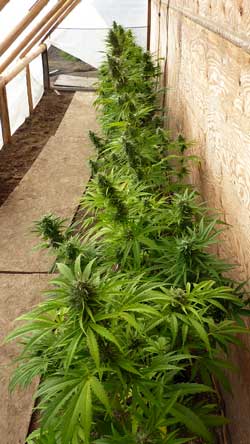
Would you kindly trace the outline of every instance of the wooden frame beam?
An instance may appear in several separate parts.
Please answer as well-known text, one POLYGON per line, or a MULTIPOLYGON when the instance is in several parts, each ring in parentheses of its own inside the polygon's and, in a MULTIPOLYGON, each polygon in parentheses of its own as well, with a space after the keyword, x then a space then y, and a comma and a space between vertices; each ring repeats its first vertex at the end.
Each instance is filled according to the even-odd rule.
POLYGON ((8 104, 7 100, 6 87, 0 76, 0 118, 2 130, 2 135, 4 144, 8 144, 10 142, 11 138, 10 119, 9 120, 8 104))
POLYGON ((10 0, 0 0, 0 11, 4 8, 9 1, 10 0))
POLYGON ((68 15, 76 6, 78 4, 82 1, 80 0, 74 0, 74 2, 62 15, 54 25, 49 31, 43 38, 41 42, 42 43, 46 41, 49 36, 53 33, 58 26, 68 15))
POLYGON ((2 73, 15 59, 20 53, 29 43, 34 37, 44 26, 54 15, 66 2, 68 0, 59 0, 58 2, 43 18, 27 35, 24 39, 6 59, 0 65, 0 73, 2 73))
MULTIPOLYGON (((33 110, 33 102, 31 80, 29 64, 37 57, 41 54, 47 53, 47 47, 45 44, 41 44, 35 51, 22 59, 17 64, 14 69, 7 74, 7 75, 0 77, 0 119, 4 144, 8 144, 11 140, 11 132, 9 114, 8 107, 8 103, 6 91, 6 85, 12 80, 24 69, 26 69, 26 79, 27 91, 29 108, 30 114, 33 110)), ((44 84, 45 90, 47 85, 45 75, 44 78, 44 84)), ((49 80, 49 75, 47 70, 47 75, 49 80)))
MULTIPOLYGON (((45 90, 50 88, 49 70, 47 48, 46 44, 42 43, 30 54, 28 54, 35 44, 43 38, 45 40, 74 8, 82 0, 57 0, 59 1, 37 26, 19 45, 0 67, 0 73, 15 59, 23 48, 26 47, 31 38, 34 37, 32 41, 21 55, 21 58, 10 72, 4 76, 0 77, 0 118, 4 144, 8 144, 11 140, 11 132, 7 98, 6 89, 6 85, 12 80, 24 69, 26 69, 26 78, 28 101, 30 114, 33 110, 33 104, 32 89, 30 71, 30 63, 41 54, 42 56, 43 65, 44 87, 45 90), (47 24, 48 16, 50 17, 49 21, 47 24)), ((30 11, 34 10, 37 4, 42 4, 42 0, 39 0, 30 11)), ((4 2, 0 0, 0 6, 4 2)), ((43 0, 47 2, 50 0, 43 0)))
POLYGON ((0 56, 4 54, 4 53, 13 43, 17 38, 38 15, 44 7, 48 4, 49 0, 39 0, 30 10, 26 15, 19 23, 9 34, 0 45, 0 56))
POLYGON ((21 54, 20 56, 21 58, 26 56, 33 47, 46 35, 51 29, 55 24, 58 25, 58 20, 65 12, 65 16, 81 1, 79 0, 67 0, 66 2, 60 9, 49 21, 44 28, 40 31, 26 48, 21 54))
MULTIPOLYGON (((19 61, 16 65, 9 73, 4 76, 2 76, 3 83, 6 85, 7 84, 17 76, 22 70, 26 68, 26 66, 43 52, 47 50, 47 48, 45 44, 41 44, 41 45, 37 47, 35 51, 34 51, 30 54, 19 61)), ((1 88, 1 84, 0 82, 0 86, 1 88)))
POLYGON ((33 103, 32 87, 31 80, 30 68, 29 63, 26 67, 26 77, 27 93, 28 99, 29 111, 30 115, 34 108, 33 103))
POLYGON ((48 53, 47 48, 46 46, 46 50, 42 52, 42 56, 43 72, 44 90, 46 91, 50 89, 50 83, 49 70, 48 53))

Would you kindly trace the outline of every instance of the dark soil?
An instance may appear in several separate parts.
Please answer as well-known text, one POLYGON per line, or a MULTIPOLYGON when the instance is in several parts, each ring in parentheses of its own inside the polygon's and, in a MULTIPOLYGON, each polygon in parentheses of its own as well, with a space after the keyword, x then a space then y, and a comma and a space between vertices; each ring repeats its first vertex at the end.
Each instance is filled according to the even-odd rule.
POLYGON ((67 74, 81 76, 85 77, 86 73, 90 74, 92 72, 95 76, 97 70, 92 66, 85 62, 75 58, 64 52, 58 49, 51 45, 48 52, 49 62, 49 66, 50 72, 54 70, 59 71, 54 75, 63 74, 67 74))
MULTIPOLYGON (((50 137, 54 135, 73 97, 73 93, 66 92, 62 92, 58 96, 52 89, 44 94, 42 99, 31 115, 17 131, 13 136, 11 143, 3 147, 0 151, 0 206, 4 202, 17 185, 36 159, 50 137)), ((52 46, 49 50, 49 65, 50 71, 57 70, 57 73, 51 77, 51 85, 58 74, 68 74, 82 76, 89 76, 96 75, 96 69, 84 62, 69 56, 56 48, 52 46)))
POLYGON ((0 152, 0 205, 6 200, 9 195, 18 184, 22 178, 29 169, 50 137, 54 135, 74 95, 70 93, 62 93, 58 95, 53 91, 47 91, 44 95, 40 102, 31 115, 17 131, 13 136, 11 143, 3 147, 0 152))

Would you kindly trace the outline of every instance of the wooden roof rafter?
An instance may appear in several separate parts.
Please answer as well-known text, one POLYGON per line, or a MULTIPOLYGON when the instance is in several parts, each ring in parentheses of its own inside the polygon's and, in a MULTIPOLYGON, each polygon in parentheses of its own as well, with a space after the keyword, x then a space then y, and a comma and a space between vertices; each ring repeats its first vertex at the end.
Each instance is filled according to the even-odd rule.
MULTIPOLYGON (((8 106, 8 102, 6 90, 6 85, 18 75, 22 71, 26 68, 26 77, 27 91, 30 113, 33 109, 33 100, 29 64, 40 55, 42 56, 43 67, 44 87, 45 90, 49 88, 49 82, 48 59, 47 47, 44 42, 56 28, 82 0, 57 0, 56 4, 28 34, 4 61, 0 66, 0 120, 2 127, 2 132, 4 144, 10 143, 11 137, 11 131, 8 106), (14 67, 6 74, 1 74, 15 59, 17 59, 14 67), (40 43, 32 52, 31 49, 38 43, 40 43), (24 48, 24 52, 20 53, 24 48)), ((27 21, 27 16, 32 12, 37 11, 36 7, 46 2, 46 5, 50 0, 37 0, 25 17, 27 21)), ((32 21, 31 22, 20 22, 17 28, 23 32, 32 21), (20 23, 23 23, 21 28, 20 23)), ((12 46, 10 35, 7 37, 10 41, 4 41, 5 45, 12 46)), ((0 6, 1 4, 3 0, 0 0, 0 6)))
POLYGON ((75 0, 75 1, 59 18, 54 25, 47 33, 42 39, 41 43, 44 43, 49 37, 56 29, 59 25, 67 16, 75 7, 75 6, 81 2, 81 0, 75 0))
MULTIPOLYGON (((45 51, 46 51, 47 47, 45 44, 41 44, 32 52, 27 56, 20 60, 18 62, 14 68, 7 74, 3 77, 2 78, 2 83, 7 84, 17 76, 28 64, 45 51)), ((0 87, 1 85, 1 80, 0 82, 0 87)))
POLYGON ((0 11, 5 7, 10 0, 0 0, 0 11))
POLYGON ((22 33, 27 27, 38 15, 42 10, 49 2, 49 0, 39 0, 30 10, 25 16, 18 24, 9 34, 0 45, 0 56, 4 54, 4 53, 15 41, 18 36, 22 34, 22 33))
POLYGON ((41 29, 41 30, 34 38, 21 54, 20 56, 21 58, 27 55, 32 48, 39 42, 43 39, 43 41, 53 32, 61 22, 63 19, 67 17, 70 12, 74 9, 76 5, 80 3, 81 0, 66 0, 66 2, 60 9, 57 13, 53 15, 51 19, 47 22, 46 26, 41 29), (46 36, 46 38, 43 37, 46 36), (53 27, 53 31, 52 30, 53 27))
MULTIPOLYGON (((35 43, 31 45, 30 43, 33 42, 36 37, 42 31, 40 30, 47 29, 43 32, 48 33, 48 23, 51 27, 55 23, 60 15, 64 13, 68 6, 70 6, 76 0, 58 0, 57 4, 48 12, 24 38, 18 45, 0 65, 0 73, 2 73, 20 54, 27 46, 28 44, 31 49, 35 44, 35 43)), ((28 53, 28 51, 25 51, 25 54, 22 54, 22 57, 28 53)), ((27 28, 25 27, 23 31, 27 28)))

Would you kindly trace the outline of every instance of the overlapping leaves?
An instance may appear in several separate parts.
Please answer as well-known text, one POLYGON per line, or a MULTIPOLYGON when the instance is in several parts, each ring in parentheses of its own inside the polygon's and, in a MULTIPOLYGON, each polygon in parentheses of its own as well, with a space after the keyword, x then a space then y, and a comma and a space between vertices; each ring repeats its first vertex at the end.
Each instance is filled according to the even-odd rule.
POLYGON ((159 68, 154 64, 150 55, 137 45, 131 32, 114 23, 107 39, 107 57, 100 70, 100 78, 96 103, 99 109, 102 136, 91 132, 90 137, 95 146, 97 158, 91 161, 92 177, 81 203, 84 214, 82 223, 65 230, 65 221, 50 214, 36 223, 36 230, 42 239, 42 246, 50 249, 58 257, 57 274, 43 302, 31 312, 21 317, 22 325, 9 335, 8 340, 21 340, 22 347, 10 387, 29 385, 35 376, 40 376, 41 382, 37 395, 41 418, 40 429, 32 433, 28 439, 27 444, 178 444, 193 442, 214 443, 215 439, 213 429, 227 422, 220 410, 214 384, 215 379, 230 390, 225 372, 234 368, 226 357, 230 343, 241 345, 237 334, 247 332, 241 317, 249 314, 242 291, 224 275, 231 267, 211 253, 210 248, 219 241, 221 222, 207 214, 206 206, 201 204, 197 193, 184 180, 189 170, 189 162, 198 160, 186 154, 187 144, 181 136, 175 141, 162 128, 163 121, 158 90, 159 68))

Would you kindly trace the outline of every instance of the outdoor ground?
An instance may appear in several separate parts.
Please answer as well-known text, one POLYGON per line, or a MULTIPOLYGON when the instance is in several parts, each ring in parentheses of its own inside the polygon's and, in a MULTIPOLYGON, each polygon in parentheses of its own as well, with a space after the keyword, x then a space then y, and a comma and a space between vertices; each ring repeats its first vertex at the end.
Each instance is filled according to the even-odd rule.
POLYGON ((12 138, 12 142, 0 150, 0 205, 5 201, 8 196, 18 184, 22 178, 29 169, 50 137, 54 135, 73 97, 73 93, 63 93, 59 96, 53 91, 48 91, 44 96, 32 114, 17 131, 12 138))
MULTIPOLYGON (((33 248, 38 242, 31 232, 34 222, 50 211, 71 223, 77 210, 78 204, 90 175, 88 160, 93 154, 93 149, 88 136, 89 129, 96 131, 95 111, 93 107, 94 93, 88 92, 58 92, 51 90, 46 92, 35 110, 13 136, 11 143, 0 150, 0 224, 1 228, 0 283, 0 359, 1 363, 0 380, 0 441, 6 444, 19 444, 24 442, 29 426, 34 427, 34 418, 31 417, 35 384, 26 391, 18 391, 10 395, 7 389, 12 368, 10 364, 17 353, 17 344, 3 345, 3 339, 14 327, 14 319, 29 310, 41 300, 41 291, 47 287, 50 277, 49 272, 54 262, 55 258, 33 248)), ((67 60, 55 49, 50 56, 50 71, 57 68, 59 74, 82 75, 94 71, 90 66, 77 60, 67 60)))
MULTIPOLYGON (((60 92, 59 96, 55 91, 51 90, 44 94, 42 99, 32 114, 17 131, 12 138, 12 142, 0 150, 0 206, 6 200, 9 195, 14 189, 31 166, 51 136, 55 134, 58 127, 73 97, 73 93, 65 92, 60 92)), ((91 75, 96 75, 96 69, 86 63, 71 57, 54 47, 49 48, 49 63, 50 71, 57 70, 57 73, 51 77, 51 84, 56 79, 58 74, 67 74, 80 76, 91 75)))
POLYGON ((58 70, 58 74, 67 74, 80 76, 84 76, 88 72, 93 72, 93 76, 96 71, 92 66, 80 60, 68 55, 67 54, 52 46, 51 46, 48 52, 49 58, 49 63, 50 71, 58 70))
MULTIPOLYGON (((11 363, 18 353, 18 347, 16 343, 4 344, 4 338, 15 327, 14 319, 28 311, 42 299, 42 290, 45 290, 51 277, 50 271, 55 261, 55 257, 35 248, 39 241, 31 232, 35 221, 41 219, 45 214, 52 213, 68 221, 69 226, 78 208, 79 201, 84 191, 90 177, 89 159, 94 155, 93 148, 88 136, 89 130, 97 131, 98 127, 93 102, 96 94, 87 91, 75 93, 57 129, 53 128, 53 133, 44 145, 36 159, 0 208, 0 225, 1 229, 0 248, 1 252, 0 259, 0 368, 0 429, 1 443, 8 444, 23 444, 29 428, 34 400, 33 395, 37 381, 26 391, 15 391, 11 396, 8 390, 8 386, 12 369, 11 363)), ((39 133, 33 114, 31 119, 33 123, 28 130, 23 131, 23 138, 20 146, 25 147, 24 139, 29 137, 29 132, 39 133)), ((33 420, 30 427, 34 427, 33 420)))

